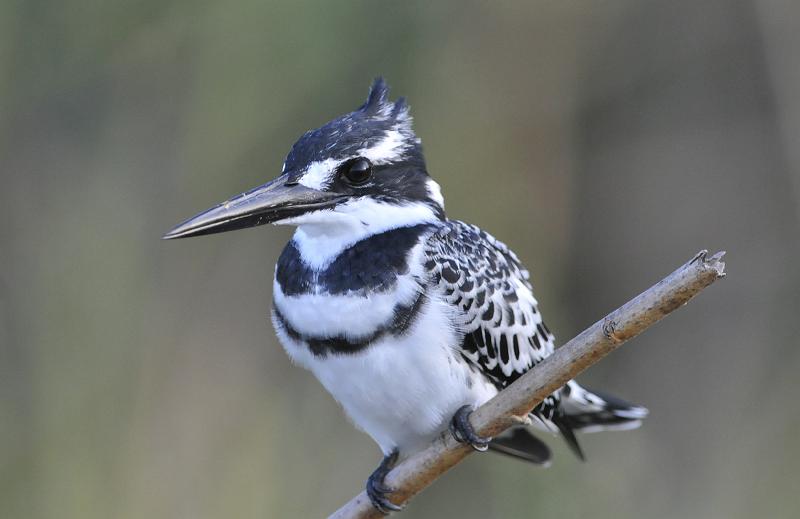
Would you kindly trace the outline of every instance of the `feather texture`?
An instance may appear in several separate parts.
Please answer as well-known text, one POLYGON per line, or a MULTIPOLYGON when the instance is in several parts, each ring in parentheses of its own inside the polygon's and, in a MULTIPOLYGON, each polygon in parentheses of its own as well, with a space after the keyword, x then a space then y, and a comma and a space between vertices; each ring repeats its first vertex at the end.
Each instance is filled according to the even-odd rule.
MULTIPOLYGON (((476 226, 450 220, 444 223, 427 241, 425 266, 443 299, 452 306, 455 327, 463 334, 459 352, 499 389, 504 388, 553 352, 555 338, 543 322, 529 279, 529 274, 512 251, 504 244, 476 226)), ((558 402, 557 393, 539 405, 533 413, 547 424, 553 419, 558 402)))

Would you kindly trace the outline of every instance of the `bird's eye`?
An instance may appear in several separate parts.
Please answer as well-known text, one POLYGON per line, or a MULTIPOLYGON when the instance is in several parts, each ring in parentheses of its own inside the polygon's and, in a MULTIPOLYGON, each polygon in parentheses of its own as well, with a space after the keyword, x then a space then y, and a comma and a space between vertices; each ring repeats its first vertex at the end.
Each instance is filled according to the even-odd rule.
POLYGON ((364 158, 357 158, 343 164, 340 174, 346 182, 352 185, 360 185, 366 182, 371 177, 372 171, 372 165, 370 161, 364 158))

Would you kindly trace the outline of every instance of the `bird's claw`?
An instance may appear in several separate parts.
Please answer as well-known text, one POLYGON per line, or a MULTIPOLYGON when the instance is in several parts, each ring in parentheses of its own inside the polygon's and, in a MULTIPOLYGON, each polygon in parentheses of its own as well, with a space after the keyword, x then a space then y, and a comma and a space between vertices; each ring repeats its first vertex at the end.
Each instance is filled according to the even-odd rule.
POLYGON ((404 508, 391 502, 386 496, 394 490, 381 484, 375 484, 369 479, 366 486, 366 492, 374 508, 387 516, 390 512, 400 511, 404 508))
POLYGON ((386 476, 396 462, 398 455, 398 451, 394 451, 389 455, 385 456, 383 460, 376 470, 371 474, 366 483, 366 492, 373 506, 380 512, 387 515, 391 512, 403 511, 403 507, 391 502, 386 496, 394 491, 394 489, 386 485, 384 481, 386 476))
POLYGON ((450 431, 456 441, 469 444, 475 451, 483 452, 487 450, 492 439, 491 437, 483 437, 477 434, 469 421, 469 417, 474 409, 469 405, 464 405, 455 413, 450 423, 450 431))

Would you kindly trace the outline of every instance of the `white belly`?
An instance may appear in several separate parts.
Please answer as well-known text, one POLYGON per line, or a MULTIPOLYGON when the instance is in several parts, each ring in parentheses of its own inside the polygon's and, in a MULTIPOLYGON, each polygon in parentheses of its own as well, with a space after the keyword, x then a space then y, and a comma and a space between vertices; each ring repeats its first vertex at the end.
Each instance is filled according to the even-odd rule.
POLYGON ((496 389, 482 377, 476 375, 461 358, 457 350, 457 336, 451 327, 446 304, 428 299, 408 333, 401 337, 388 335, 356 354, 315 357, 303 343, 291 339, 278 330, 278 335, 288 354, 296 363, 312 371, 323 385, 343 407, 355 424, 374 439, 385 454, 397 448, 403 451, 415 450, 429 441, 436 434, 446 428, 454 412, 464 404, 479 405, 496 394, 496 389))

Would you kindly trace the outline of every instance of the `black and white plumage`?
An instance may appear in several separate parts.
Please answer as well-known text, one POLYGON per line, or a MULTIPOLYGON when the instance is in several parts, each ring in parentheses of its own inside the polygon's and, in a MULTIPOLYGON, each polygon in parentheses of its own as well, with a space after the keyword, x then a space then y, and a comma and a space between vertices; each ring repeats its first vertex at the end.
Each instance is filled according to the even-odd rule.
MULTIPOLYGON (((273 322, 280 341, 294 362, 312 372, 358 426, 375 440, 389 460, 393 453, 406 454, 419 448, 448 427, 452 417, 462 406, 479 406, 553 352, 554 337, 542 320, 527 272, 510 248, 475 226, 447 219, 439 186, 427 173, 421 145, 411 126, 411 117, 405 100, 389 102, 385 83, 379 79, 373 84, 368 99, 362 107, 302 136, 288 154, 281 176, 270 183, 233 198, 177 226, 165 238, 194 236, 270 223, 297 226, 295 234, 279 258, 273 284, 273 322)), ((648 411, 643 408, 587 390, 572 381, 532 411, 533 424, 555 433, 560 432, 581 456, 573 431, 636 427, 648 411)), ((547 447, 521 427, 491 444, 495 450, 544 464, 550 459, 547 447)))

